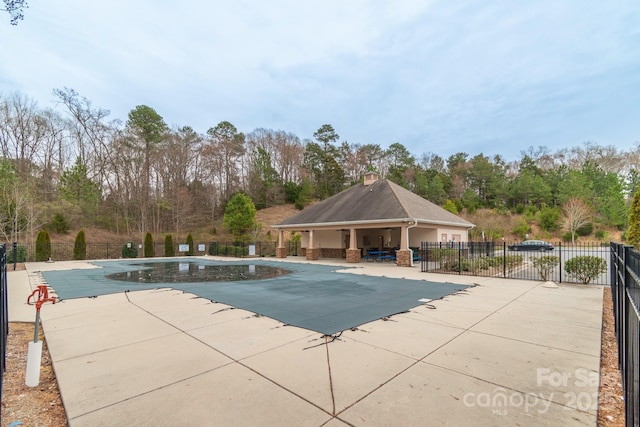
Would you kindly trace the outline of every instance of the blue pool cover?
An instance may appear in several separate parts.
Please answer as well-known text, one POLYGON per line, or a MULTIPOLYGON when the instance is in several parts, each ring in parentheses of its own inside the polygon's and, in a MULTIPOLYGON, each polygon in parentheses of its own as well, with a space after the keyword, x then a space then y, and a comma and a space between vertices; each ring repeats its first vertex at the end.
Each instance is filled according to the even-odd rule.
POLYGON ((170 262, 196 263, 200 265, 266 265, 292 270, 291 274, 270 279, 216 282, 176 283, 136 283, 107 279, 106 275, 128 271, 137 271, 145 268, 143 264, 160 262, 164 260, 126 260, 95 262, 100 268, 42 272, 44 279, 56 292, 60 300, 104 295, 129 291, 168 288, 178 289, 210 300, 246 310, 275 319, 285 324, 297 326, 329 335, 358 326, 371 321, 406 311, 422 304, 421 299, 436 300, 469 287, 465 285, 363 275, 335 272, 350 267, 340 267, 317 264, 273 262, 260 259, 237 262, 224 262, 195 258, 170 259, 170 262))

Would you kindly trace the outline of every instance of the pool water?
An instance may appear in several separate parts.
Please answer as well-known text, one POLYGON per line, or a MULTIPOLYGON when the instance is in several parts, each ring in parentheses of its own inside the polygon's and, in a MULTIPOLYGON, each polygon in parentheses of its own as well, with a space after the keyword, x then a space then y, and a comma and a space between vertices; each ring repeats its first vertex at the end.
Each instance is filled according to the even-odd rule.
POLYGON ((154 283, 186 283, 209 282, 219 282, 253 280, 259 280, 272 278, 290 274, 290 270, 282 268, 264 265, 243 264, 225 265, 204 265, 192 262, 160 262, 156 263, 150 263, 132 264, 143 268, 138 270, 115 273, 107 275, 107 279, 145 284, 154 283))

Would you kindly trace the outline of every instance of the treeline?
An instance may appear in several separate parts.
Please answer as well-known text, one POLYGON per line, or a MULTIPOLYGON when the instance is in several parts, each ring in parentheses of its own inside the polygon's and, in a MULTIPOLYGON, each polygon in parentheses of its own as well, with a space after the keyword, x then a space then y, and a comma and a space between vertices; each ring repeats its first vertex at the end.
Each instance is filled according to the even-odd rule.
POLYGON ((398 142, 384 148, 377 144, 354 144, 342 139, 330 124, 321 125, 309 140, 285 131, 258 128, 245 134, 228 121, 221 121, 202 133, 188 126, 169 128, 161 115, 149 106, 137 106, 130 111, 126 121, 110 119, 108 110, 97 107, 71 89, 53 90, 56 101, 54 108, 41 108, 36 101, 21 93, 0 94, 0 231, 5 241, 31 238, 43 227, 55 231, 70 227, 99 227, 121 233, 179 233, 213 225, 222 217, 226 203, 234 193, 245 192, 259 209, 291 202, 300 208, 314 199, 324 199, 359 181, 365 172, 373 171, 452 211, 472 215, 480 208, 490 208, 502 213, 526 213, 534 216, 544 229, 551 231, 560 226, 564 206, 577 201, 590 211, 590 220, 598 226, 623 229, 627 226, 628 203, 639 183, 640 144, 628 152, 615 147, 586 143, 582 146, 553 151, 543 146, 522 151, 520 159, 508 161, 500 156, 471 155, 461 152, 446 158, 431 152, 414 154, 398 142))

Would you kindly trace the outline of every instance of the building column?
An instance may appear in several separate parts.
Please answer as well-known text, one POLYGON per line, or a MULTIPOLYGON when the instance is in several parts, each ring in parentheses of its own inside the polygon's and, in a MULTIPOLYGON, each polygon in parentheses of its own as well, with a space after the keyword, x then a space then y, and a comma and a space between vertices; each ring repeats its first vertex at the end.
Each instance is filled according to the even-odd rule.
POLYGON ((401 228, 400 250, 408 250, 408 228, 406 225, 402 225, 401 228))
POLYGON ((350 232, 350 242, 349 247, 346 251, 346 259, 347 263, 359 263, 361 260, 361 256, 360 249, 357 248, 357 242, 356 229, 351 227, 350 232))
POLYGON ((401 234, 400 249, 396 251, 396 266, 405 266, 410 267, 412 259, 411 258, 411 252, 408 247, 408 229, 404 224, 401 228, 401 234))
POLYGON ((285 245, 284 236, 284 232, 283 230, 279 230, 278 243, 278 245, 276 249, 276 257, 279 258, 286 258, 288 254, 288 250, 286 246, 285 245))
POLYGON ((319 260, 320 249, 315 247, 314 230, 310 230, 309 233, 309 246, 306 250, 306 259, 309 260, 319 260))

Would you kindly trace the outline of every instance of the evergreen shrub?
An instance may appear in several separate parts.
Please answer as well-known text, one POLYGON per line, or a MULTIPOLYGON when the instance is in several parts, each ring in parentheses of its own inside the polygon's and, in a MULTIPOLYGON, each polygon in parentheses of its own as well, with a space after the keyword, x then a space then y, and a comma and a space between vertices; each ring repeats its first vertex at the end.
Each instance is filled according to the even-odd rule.
POLYGON ((38 234, 36 240, 36 261, 48 261, 51 257, 51 241, 49 233, 45 230, 41 230, 38 234))
POLYGON ((86 241, 84 230, 80 230, 77 234, 74 242, 73 259, 76 260, 86 260, 86 248, 87 250, 86 241))
POLYGON ((122 258, 137 258, 138 256, 138 250, 137 246, 135 242, 129 241, 124 244, 122 248, 122 258))

